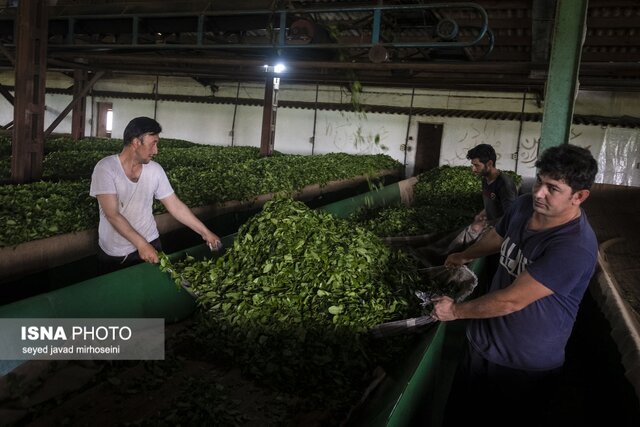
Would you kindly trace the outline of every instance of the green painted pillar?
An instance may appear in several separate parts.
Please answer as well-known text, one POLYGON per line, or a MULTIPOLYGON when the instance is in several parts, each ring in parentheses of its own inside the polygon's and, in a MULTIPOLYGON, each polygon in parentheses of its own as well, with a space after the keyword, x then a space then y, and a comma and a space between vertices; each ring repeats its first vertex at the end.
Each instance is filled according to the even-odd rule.
POLYGON ((539 154, 550 147, 568 143, 571 128, 574 106, 578 88, 578 75, 584 34, 586 26, 586 17, 588 0, 558 0, 556 8, 556 16, 554 26, 553 39, 547 83, 546 82, 543 120, 539 150, 539 154))

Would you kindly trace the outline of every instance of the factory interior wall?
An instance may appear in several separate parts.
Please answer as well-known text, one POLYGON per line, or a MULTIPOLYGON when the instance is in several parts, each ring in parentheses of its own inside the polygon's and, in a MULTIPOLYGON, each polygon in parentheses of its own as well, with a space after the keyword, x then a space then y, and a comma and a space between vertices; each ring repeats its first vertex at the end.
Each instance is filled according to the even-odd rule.
MULTIPOLYGON (((488 143, 494 146, 498 154, 498 167, 516 171, 529 180, 535 176, 534 166, 542 123, 448 117, 371 113, 316 110, 314 136, 314 109, 281 108, 277 110, 275 150, 285 153, 309 155, 336 152, 367 154, 386 154, 407 166, 407 176, 412 174, 416 149, 418 127, 420 123, 442 124, 443 128, 440 165, 467 165, 466 150, 480 143, 488 143)), ((112 138, 121 138, 125 126, 131 118, 143 115, 156 118, 163 127, 162 137, 182 139, 204 144, 250 146, 259 147, 262 129, 262 106, 219 104, 94 97, 88 96, 85 135, 95 135, 96 102, 113 102, 113 125, 112 138)), ((468 92, 422 89, 365 87, 353 96, 345 86, 317 85, 287 85, 284 78, 277 96, 282 101, 328 102, 426 108, 437 108, 541 113, 543 109, 533 93, 468 92)), ((190 78, 144 76, 114 76, 98 80, 95 90, 153 94, 156 90, 162 94, 173 94, 247 99, 262 102, 265 85, 258 83, 221 82, 207 87, 190 78)), ((579 92, 574 113, 619 116, 640 116, 640 99, 632 94, 601 92, 579 92)), ((597 157, 607 128, 599 126, 573 125, 570 142, 590 149, 597 157)), ((70 95, 46 94, 45 130, 72 99, 70 95)), ((72 87, 73 79, 60 73, 47 74, 47 87, 64 88, 72 87)), ((0 97, 0 125, 13 121, 13 107, 4 97, 0 97)), ((71 113, 55 129, 55 133, 69 133, 71 129, 71 113)), ((13 73, 1 72, 0 83, 11 86, 13 82, 13 73)))

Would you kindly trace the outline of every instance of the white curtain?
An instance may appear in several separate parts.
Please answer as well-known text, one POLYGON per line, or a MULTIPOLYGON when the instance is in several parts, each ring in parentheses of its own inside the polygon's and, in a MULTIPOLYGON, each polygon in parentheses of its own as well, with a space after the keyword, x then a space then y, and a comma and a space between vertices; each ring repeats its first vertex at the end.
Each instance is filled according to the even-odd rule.
POLYGON ((596 182, 611 184, 631 186, 640 186, 640 130, 634 129, 610 128, 606 129, 604 140, 598 158, 598 173, 596 177, 596 182))

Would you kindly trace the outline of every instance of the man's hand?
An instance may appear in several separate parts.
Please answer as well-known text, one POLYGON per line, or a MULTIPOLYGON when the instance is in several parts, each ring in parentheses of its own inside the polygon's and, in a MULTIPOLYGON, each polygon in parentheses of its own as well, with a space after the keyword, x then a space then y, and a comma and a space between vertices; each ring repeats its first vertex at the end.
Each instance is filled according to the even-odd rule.
POLYGON ((159 259, 158 254, 155 248, 151 244, 147 243, 138 248, 138 252, 140 259, 146 262, 151 263, 158 263, 159 259))
POLYGON ((212 251, 218 251, 223 247, 220 238, 214 233, 209 230, 193 213, 174 193, 169 196, 160 200, 170 214, 180 222, 187 226, 200 235, 207 245, 212 251))
POLYGON ((487 219, 486 213, 483 211, 479 213, 474 217, 474 222, 485 222, 487 219))
POLYGON ((484 211, 475 216, 474 218, 474 222, 470 225, 471 230, 474 232, 478 233, 482 231, 488 224, 487 221, 487 217, 484 211))
POLYGON ((430 300, 435 304, 431 315, 434 319, 442 321, 450 321, 458 319, 455 313, 456 302, 453 299, 447 296, 441 296, 439 297, 434 297, 430 300))
POLYGON ((208 230, 203 233, 202 237, 211 251, 216 251, 221 250, 223 246, 221 241, 219 237, 214 233, 208 230))
POLYGON ((462 252, 452 253, 452 254, 448 255, 444 263, 445 267, 450 268, 457 268, 463 266, 474 259, 469 259, 464 256, 462 252))

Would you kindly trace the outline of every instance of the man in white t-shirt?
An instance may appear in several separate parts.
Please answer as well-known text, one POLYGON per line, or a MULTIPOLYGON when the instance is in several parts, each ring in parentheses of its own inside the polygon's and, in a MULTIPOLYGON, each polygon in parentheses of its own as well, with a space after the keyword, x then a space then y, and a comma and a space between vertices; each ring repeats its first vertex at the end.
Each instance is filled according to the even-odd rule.
POLYGON ((99 205, 99 249, 98 257, 101 273, 113 271, 142 261, 156 264, 159 260, 157 251, 161 250, 159 234, 152 210, 154 198, 160 201, 171 215, 200 235, 210 248, 217 249, 222 246, 219 237, 208 229, 175 194, 162 167, 152 160, 158 151, 159 134, 162 130, 159 123, 149 117, 137 117, 130 121, 124 131, 124 146, 121 153, 104 158, 96 164, 92 176, 90 195, 97 198, 99 205))

